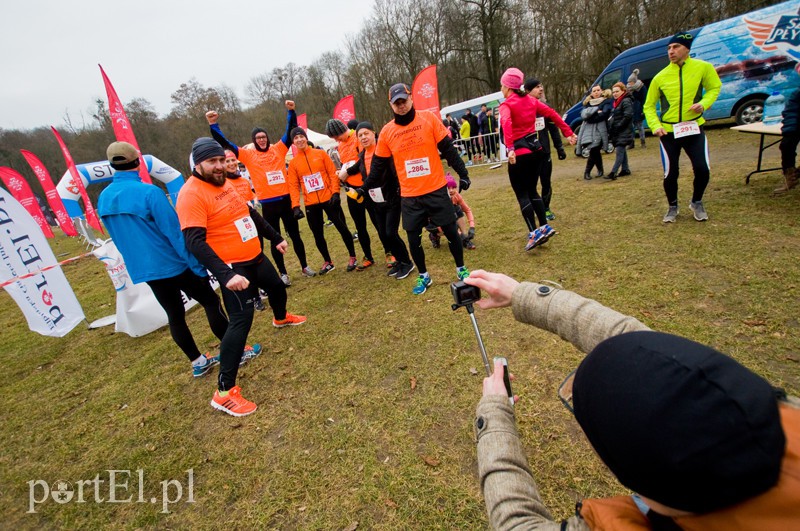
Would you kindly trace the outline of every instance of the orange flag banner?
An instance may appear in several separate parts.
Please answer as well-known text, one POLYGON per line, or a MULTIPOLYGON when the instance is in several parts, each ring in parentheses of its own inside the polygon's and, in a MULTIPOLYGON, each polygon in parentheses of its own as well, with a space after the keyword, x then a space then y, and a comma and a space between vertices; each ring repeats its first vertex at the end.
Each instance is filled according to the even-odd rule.
POLYGON ((436 65, 432 65, 419 72, 412 85, 412 94, 414 102, 414 107, 418 110, 426 110, 434 112, 438 117, 440 110, 438 87, 438 80, 436 70, 436 65))

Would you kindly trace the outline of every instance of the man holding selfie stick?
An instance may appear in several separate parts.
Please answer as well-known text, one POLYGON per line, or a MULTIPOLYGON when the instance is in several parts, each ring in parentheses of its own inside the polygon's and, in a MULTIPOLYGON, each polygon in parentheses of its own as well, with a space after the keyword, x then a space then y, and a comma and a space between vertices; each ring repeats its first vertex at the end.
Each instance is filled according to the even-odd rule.
POLYGON ((484 380, 483 396, 476 410, 478 469, 492 529, 528 528, 582 530, 595 528, 658 529, 786 529, 796 526, 800 494, 800 401, 777 392, 767 382, 732 359, 704 345, 680 337, 652 331, 642 323, 572 292, 540 284, 518 282, 508 276, 477 270, 464 282, 488 293, 488 298, 474 303, 482 309, 511 306, 516 319, 559 335, 589 355, 563 383, 558 396, 574 415, 596 452, 622 484, 637 494, 606 499, 586 499, 577 505, 577 514, 562 523, 555 522, 543 504, 516 430, 514 412, 507 401, 498 363, 494 375, 484 380))

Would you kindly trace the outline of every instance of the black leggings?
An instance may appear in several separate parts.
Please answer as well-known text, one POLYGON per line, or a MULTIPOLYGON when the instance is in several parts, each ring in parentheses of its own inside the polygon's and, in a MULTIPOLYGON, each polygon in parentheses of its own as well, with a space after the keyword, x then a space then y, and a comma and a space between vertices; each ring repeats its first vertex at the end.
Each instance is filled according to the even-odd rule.
POLYGON ((590 173, 593 167, 596 167, 600 176, 604 173, 602 156, 601 152, 602 146, 598 146, 590 149, 589 152, 589 156, 586 165, 585 172, 590 173))
POLYGON ((332 205, 327 202, 306 206, 306 214, 309 226, 315 239, 315 243, 324 260, 332 263, 324 233, 323 211, 327 215, 328 219, 332 222, 340 234, 347 249, 350 257, 356 256, 353 238, 346 223, 343 211, 340 204, 332 205))
MULTIPOLYGON (((287 195, 276 201, 261 201, 262 209, 262 214, 265 219, 274 229, 280 233, 280 221, 282 221, 285 229, 291 239, 293 249, 299 260, 301 268, 305 268, 307 264, 305 247, 300 234, 298 221, 293 216, 291 204, 291 198, 287 195)), ((274 247, 276 246, 271 246, 271 253, 273 260, 282 275, 287 273, 283 254, 274 247)))
MULTIPOLYGON (((366 258, 374 262, 371 249, 371 240, 367 228, 366 217, 368 212, 367 207, 368 200, 366 199, 359 203, 348 196, 347 199, 348 209, 355 226, 359 239, 359 243, 366 258)), ((374 224, 374 213, 369 214, 374 224)))
POLYGON ((779 146, 781 153, 781 159, 782 169, 786 170, 787 169, 794 168, 796 164, 796 152, 797 146, 800 141, 800 131, 796 131, 790 132, 783 133, 783 136, 779 146))
POLYGON ((254 302, 259 297, 258 288, 266 291, 275 319, 281 320, 286 318, 286 288, 273 266, 263 254, 259 254, 256 262, 245 265, 233 264, 232 269, 249 280, 250 284, 245 290, 233 291, 221 285, 221 293, 230 321, 220 345, 220 369, 217 388, 222 391, 228 390, 235 386, 239 365, 252 323, 254 312, 254 302))
POLYGON ((537 228, 536 221, 538 217, 539 227, 547 223, 544 202, 537 192, 537 186, 543 160, 542 155, 528 154, 516 156, 516 164, 507 164, 510 183, 518 201, 523 218, 530 232, 537 228))
POLYGON ((669 205, 678 205, 678 192, 679 160, 681 149, 685 151, 691 162, 694 174, 692 202, 697 202, 702 200, 704 192, 710 180, 710 168, 708 156, 708 145, 706 135, 701 128, 701 134, 687 136, 676 140, 672 132, 660 137, 662 160, 664 168, 664 188, 669 205))
POLYGON ((376 216, 376 225, 382 241, 384 242, 384 247, 389 249, 397 261, 404 263, 410 263, 411 259, 406 246, 399 234, 399 229, 401 214, 401 208, 398 201, 393 206, 388 203, 375 204, 374 208, 376 216))
MULTIPOLYGON (((463 243, 458 231, 457 223, 455 221, 440 227, 443 233, 448 240, 448 246, 455 262, 456 267, 464 267, 463 252, 463 243)), ((413 231, 407 231, 407 235, 409 246, 411 256, 421 275, 427 272, 424 252, 422 248, 422 227, 417 230, 413 231)))
POLYGON ((185 309, 181 291, 203 306, 210 327, 215 336, 222 341, 228 326, 228 321, 222 309, 219 298, 209 284, 209 278, 196 276, 191 270, 187 269, 179 275, 163 279, 153 280, 146 282, 153 292, 156 299, 167 314, 171 336, 175 342, 191 361, 195 360, 201 355, 186 322, 185 315, 185 309))
POLYGON ((552 196, 552 159, 550 153, 547 153, 543 156, 545 157, 541 164, 540 172, 541 188, 541 195, 544 205, 546 211, 550 209, 550 203, 552 196))

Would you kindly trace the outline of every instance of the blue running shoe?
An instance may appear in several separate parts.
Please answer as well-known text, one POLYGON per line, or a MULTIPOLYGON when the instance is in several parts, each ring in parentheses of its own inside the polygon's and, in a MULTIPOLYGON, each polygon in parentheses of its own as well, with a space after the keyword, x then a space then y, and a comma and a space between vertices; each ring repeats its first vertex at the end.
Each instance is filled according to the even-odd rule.
POLYGON ((557 234, 555 230, 548 224, 546 224, 540 228, 543 240, 538 244, 540 245, 544 243, 551 238, 557 234))
POLYGON ((432 280, 430 276, 419 275, 419 276, 413 289, 412 288, 412 293, 416 295, 422 295, 432 283, 432 280))
POLYGON ((206 362, 204 365, 197 366, 193 364, 193 377, 196 378, 201 377, 208 373, 215 365, 219 364, 219 356, 210 356, 208 352, 202 356, 205 358, 206 362))
POLYGON ((529 239, 525 247, 525 252, 529 251, 541 243, 542 239, 541 228, 537 228, 530 234, 529 239))
POLYGON ((259 356, 262 352, 262 348, 260 344, 254 344, 252 345, 246 345, 241 358, 240 363, 240 367, 244 365, 249 361, 259 356))
POLYGON ((462 281, 467 278, 469 277, 470 273, 466 266, 463 266, 457 269, 457 276, 460 281, 462 281))

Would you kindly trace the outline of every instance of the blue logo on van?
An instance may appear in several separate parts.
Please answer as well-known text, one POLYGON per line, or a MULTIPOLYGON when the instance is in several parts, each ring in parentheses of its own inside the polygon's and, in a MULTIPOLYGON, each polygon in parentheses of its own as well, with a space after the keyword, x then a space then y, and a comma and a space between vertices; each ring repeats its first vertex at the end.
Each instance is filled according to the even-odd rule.
POLYGON ((763 47, 778 44, 787 44, 793 47, 800 45, 800 15, 789 16, 783 15, 773 29, 767 40, 764 43, 763 47))

